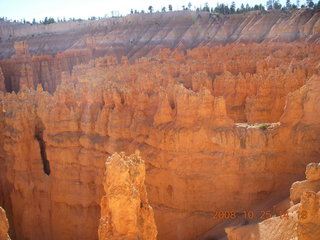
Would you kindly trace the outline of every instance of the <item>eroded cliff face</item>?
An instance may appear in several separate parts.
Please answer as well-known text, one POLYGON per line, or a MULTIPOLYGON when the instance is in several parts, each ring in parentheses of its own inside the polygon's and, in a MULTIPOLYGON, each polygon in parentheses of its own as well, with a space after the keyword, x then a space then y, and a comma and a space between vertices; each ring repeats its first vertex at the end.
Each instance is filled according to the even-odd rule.
POLYGON ((111 55, 120 57, 139 58, 162 48, 179 49, 191 49, 200 45, 212 46, 229 43, 254 43, 306 41, 313 42, 318 42, 319 26, 319 13, 306 9, 286 11, 275 10, 271 11, 252 11, 245 14, 221 15, 212 14, 207 12, 181 11, 147 14, 131 14, 122 18, 110 18, 92 21, 65 22, 46 25, 40 24, 29 25, 25 24, 0 22, 0 33, 2 37, 0 45, 0 59, 7 59, 14 55, 13 45, 15 41, 26 41, 30 48, 31 55, 55 55, 70 49, 81 49, 91 46, 97 56, 111 55))
POLYGON ((15 42, 15 53, 9 61, 9 59, 1 61, 0 65, 3 70, 3 74, 0 73, 0 88, 8 92, 12 92, 13 91, 18 92, 21 88, 26 87, 35 89, 39 83, 46 91, 53 92, 60 83, 64 76, 68 76, 72 72, 73 66, 87 62, 92 58, 92 54, 89 49, 74 51, 70 50, 63 53, 58 54, 54 56, 48 55, 35 56, 31 57, 29 53, 29 47, 26 42, 20 41, 22 42, 15 42))
POLYGON ((157 230, 154 218, 153 210, 148 201, 145 183, 145 165, 143 160, 137 155, 125 156, 125 153, 115 153, 107 159, 104 185, 104 189, 106 194, 101 201, 101 215, 98 234, 100 240, 108 239, 113 240, 123 239, 124 240, 136 239, 143 240, 157 240, 157 230))
MULTIPOLYGON (((295 90, 305 84, 306 80, 319 71, 318 61, 320 53, 318 45, 307 46, 303 44, 288 45, 284 44, 253 44, 249 45, 231 45, 223 47, 203 47, 192 50, 188 50, 186 55, 179 51, 161 50, 159 54, 152 58, 152 63, 142 59, 138 59, 135 64, 129 66, 128 57, 123 57, 119 65, 117 58, 109 57, 96 63, 109 69, 108 75, 109 79, 122 79, 126 77, 134 81, 139 78, 146 78, 137 66, 141 65, 143 69, 151 65, 156 67, 151 68, 158 74, 150 73, 153 78, 168 78, 168 80, 161 80, 165 83, 171 79, 175 82, 180 82, 186 87, 198 92, 203 88, 207 88, 215 96, 223 96, 226 101, 228 114, 234 121, 251 123, 264 122, 277 122, 282 114, 287 94, 295 90), (170 66, 169 58, 177 66, 170 66)), ((93 78, 88 74, 80 76, 81 72, 95 65, 94 61, 88 65, 74 67, 75 65, 87 62, 93 56, 87 51, 69 51, 55 57, 45 56, 31 58, 24 54, 27 50, 17 48, 17 53, 13 60, 2 61, 4 74, 3 87, 10 92, 26 87, 35 89, 40 83, 43 89, 52 93, 61 82, 74 82, 75 74, 79 75, 81 82, 93 78), (76 72, 73 76, 72 71, 76 72)), ((17 46, 27 47, 24 43, 17 46)))
POLYGON ((102 58, 74 68, 72 74, 64 76, 62 83, 52 95, 44 91, 40 85, 35 90, 24 87, 17 93, 0 93, 1 170, 2 198, 17 239, 96 239, 100 215, 100 200, 103 195, 105 157, 114 153, 124 151, 131 155, 138 148, 146 162, 146 184, 150 204, 154 210, 159 239, 192 239, 219 238, 223 232, 224 221, 212 218, 212 211, 227 209, 238 211, 245 209, 267 209, 289 194, 285 191, 292 183, 302 177, 306 163, 317 161, 320 155, 319 142, 320 130, 319 113, 320 105, 319 48, 315 45, 254 44, 244 46, 204 47, 188 51, 186 55, 178 51, 164 50, 151 58, 141 58, 131 65, 126 58, 117 66, 114 58, 102 58), (240 54, 246 61, 241 61, 235 56, 240 54), (265 129, 260 127, 263 122, 269 123, 265 129))
MULTIPOLYGON (((23 84, 35 89, 39 82, 47 92, 54 92, 64 75, 70 75, 73 67, 78 64, 87 63, 92 59, 107 56, 114 56, 117 62, 125 55, 132 62, 138 58, 148 56, 152 57, 162 49, 166 48, 183 51, 204 45, 209 47, 234 43, 245 44, 251 43, 290 42, 298 42, 319 43, 320 23, 319 19, 320 13, 304 9, 292 11, 273 11, 265 12, 255 11, 244 14, 235 14, 226 16, 212 14, 205 12, 197 12, 187 11, 149 14, 134 14, 121 18, 112 18, 95 21, 70 22, 45 25, 38 24, 32 25, 0 22, 0 32, 1 36, 0 49, 0 66, 3 70, 7 92, 20 90, 23 84)), ((238 56, 240 65, 244 64, 247 56, 238 56)), ((276 53, 284 57, 285 53, 280 50, 276 53)), ((254 73, 250 67, 243 71, 254 73)), ((253 98, 248 104, 255 104, 253 98)), ((274 81, 270 77, 267 81, 274 81)), ((267 102, 259 99, 258 101, 267 102)))
POLYGON ((288 210, 280 212, 281 215, 277 217, 273 217, 258 224, 249 225, 240 227, 228 228, 226 230, 229 240, 247 239, 250 240, 284 240, 288 239, 309 240, 318 239, 320 234, 320 163, 311 163, 307 165, 306 174, 306 180, 294 183, 290 190, 290 197, 292 205, 288 210))

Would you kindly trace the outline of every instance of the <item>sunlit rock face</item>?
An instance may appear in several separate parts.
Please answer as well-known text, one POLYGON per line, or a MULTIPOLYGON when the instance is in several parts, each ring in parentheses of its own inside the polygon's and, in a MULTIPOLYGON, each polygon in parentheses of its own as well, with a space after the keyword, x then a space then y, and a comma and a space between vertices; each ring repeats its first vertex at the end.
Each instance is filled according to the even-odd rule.
MULTIPOLYGON (((264 239, 269 240, 301 239, 306 240, 318 239, 320 232, 320 186, 319 163, 311 163, 307 165, 305 173, 307 180, 294 182, 290 189, 290 198, 291 206, 281 210, 278 217, 273 217, 258 224, 254 224, 240 227, 232 227, 226 229, 229 240, 241 239, 258 240, 264 239)), ((282 131, 286 132, 288 127, 295 126, 296 129, 291 130, 292 143, 297 141, 297 139, 308 134, 310 139, 319 143, 318 137, 314 136, 312 137, 309 130, 305 132, 300 128, 308 128, 305 126, 313 126, 314 129, 319 129, 319 124, 318 113, 314 113, 314 108, 320 109, 319 100, 320 87, 319 89, 320 76, 313 76, 308 80, 306 85, 294 92, 288 95, 285 111, 280 120, 284 127, 282 131), (296 136, 292 135, 293 131, 296 136)), ((300 140, 299 145, 313 148, 309 141, 305 142, 300 140)), ((300 149, 298 155, 302 154, 300 149)))
POLYGON ((34 90, 25 87, 18 93, 1 93, 0 107, 1 159, 4 164, 0 166, 4 205, 17 238, 41 239, 96 239, 101 211, 100 202, 105 193, 103 189, 104 180, 105 158, 115 152, 124 151, 131 155, 138 148, 146 163, 146 183, 149 202, 154 210, 159 239, 190 239, 221 236, 224 228, 212 216, 213 210, 226 209, 236 210, 258 208, 262 202, 268 208, 289 195, 287 190, 292 182, 302 178, 306 163, 317 161, 319 157, 319 95, 318 55, 313 53, 320 50, 315 46, 271 44, 267 45, 249 45, 256 54, 248 55, 248 69, 260 69, 260 63, 265 70, 256 70, 251 73, 232 67, 234 61, 222 54, 227 65, 217 64, 218 54, 228 51, 231 58, 249 46, 234 46, 193 49, 185 55, 165 50, 152 58, 141 59, 133 64, 110 64, 113 60, 109 58, 102 58, 74 68, 72 75, 66 77, 53 95, 44 91, 40 85, 34 90), (267 99, 269 104, 258 108, 246 102, 261 98, 267 99), (269 54, 280 48, 291 56, 287 60, 274 53, 271 60, 269 54), (288 79, 277 86, 280 80, 262 82, 275 72, 278 79, 288 79), (232 84, 238 85, 242 83, 246 91, 235 91, 232 84), (304 71, 301 78, 288 77, 297 71, 304 71), (200 86, 196 84, 202 76, 207 84, 200 86), (260 89, 273 89, 270 94, 261 94, 260 89), (261 116, 256 111, 270 113, 261 116), (280 117, 275 121, 274 111, 280 117), (212 78, 212 85, 208 84, 208 78, 212 78), (249 125, 246 116, 254 123, 249 125), (260 54, 260 62, 255 60, 260 54))
MULTIPOLYGON (((125 18, 108 20, 112 26, 101 33, 106 21, 80 23, 78 31, 65 34, 76 23, 54 24, 27 29, 14 30, 20 41, 36 30, 40 33, 18 45, 15 54, 12 40, 1 41, 0 48, 7 46, 0 56, 8 56, 0 62, 3 75, 0 79, 0 93, 0 205, 6 209, 11 231, 16 239, 45 240, 98 239, 98 229, 102 210, 101 203, 112 202, 112 211, 118 207, 114 199, 103 198, 109 190, 105 177, 105 158, 117 152, 132 154, 138 149, 146 167, 145 181, 149 204, 153 208, 158 240, 218 239, 225 236, 224 229, 230 222, 213 218, 213 212, 221 210, 268 209, 290 195, 288 190, 293 182, 302 179, 307 163, 319 161, 320 123, 320 88, 320 50, 318 40, 319 13, 300 10, 284 15, 280 12, 239 14, 229 16, 213 21, 206 12, 192 20, 193 13, 187 12, 162 14, 132 15, 125 18), (124 45, 113 45, 117 39, 127 39, 131 47, 121 50, 124 45), (143 38, 139 34, 146 23, 150 27, 143 38), (40 31, 60 32, 45 38, 40 31), (89 38, 84 29, 94 27, 89 38), (160 34, 164 40, 155 44, 149 39, 160 39, 160 34), (140 40, 129 42, 128 34, 140 40), (297 39, 289 37, 288 31, 294 32, 297 39), (160 27, 153 24, 161 16, 160 27), (233 43, 225 46, 214 46, 219 43, 233 43), (132 32, 124 29, 129 24, 132 32), (206 31, 198 31, 205 25, 206 31), (207 45, 190 49, 199 45, 207 45)), ((122 234, 144 234, 141 225, 132 212, 128 212, 129 225, 118 225, 122 234)), ((313 180, 317 175, 317 168, 310 167, 307 179, 313 180)), ((293 192, 294 202, 299 201, 298 191, 293 192)))
POLYGON ((127 240, 133 239, 146 240, 157 240, 157 230, 154 218, 153 210, 148 201, 145 183, 145 165, 143 160, 137 155, 125 156, 125 153, 115 153, 106 160, 106 168, 104 185, 105 195, 101 201, 101 215, 99 227, 99 240, 106 240, 104 239, 116 240, 120 239, 127 240))
POLYGON ((8 234, 9 228, 8 220, 6 216, 6 214, 3 208, 0 207, 0 240, 10 240, 10 238, 8 234))

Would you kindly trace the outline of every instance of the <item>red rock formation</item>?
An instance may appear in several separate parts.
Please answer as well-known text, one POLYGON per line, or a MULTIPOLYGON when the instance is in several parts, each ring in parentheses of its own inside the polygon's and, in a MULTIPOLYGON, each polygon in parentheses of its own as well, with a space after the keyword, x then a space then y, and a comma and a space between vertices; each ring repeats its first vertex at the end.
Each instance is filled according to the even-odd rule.
POLYGON ((0 207, 0 240, 10 240, 10 238, 8 234, 9 226, 5 211, 4 210, 4 209, 0 207))
POLYGON ((228 228, 226 230, 229 240, 247 239, 250 240, 258 240, 262 239, 267 240, 282 240, 289 239, 314 240, 319 238, 320 232, 320 185, 319 185, 311 190, 309 185, 320 181, 319 164, 312 163, 307 166, 306 174, 307 180, 300 182, 296 182, 292 185, 291 192, 291 201, 296 203, 296 205, 291 206, 288 210, 281 212, 281 215, 277 217, 273 217, 260 223, 256 224, 238 227, 228 228), (297 201, 297 196, 299 200, 297 201))
POLYGON ((14 56, 11 57, 13 58, 17 58, 15 59, 24 58, 30 58, 29 49, 28 44, 27 43, 23 41, 18 41, 20 42, 15 42, 14 44, 15 52, 16 52, 14 56))
POLYGON ((99 229, 99 240, 109 239, 111 240, 126 239, 153 240, 157 239, 157 231, 154 219, 153 209, 148 202, 146 187, 144 183, 145 177, 145 168, 144 161, 137 155, 125 156, 124 153, 115 153, 106 160, 106 178, 104 184, 104 189, 106 194, 101 201, 101 215, 99 229))
MULTIPOLYGON (((175 56, 160 60, 155 56, 151 59, 144 59, 128 65, 109 65, 111 60, 101 59, 76 67, 67 80, 59 86, 53 96, 46 92, 24 89, 17 94, 11 93, 0 95, 2 111, 0 115, 0 155, 5 165, 0 167, 3 190, 6 194, 2 197, 17 238, 42 239, 96 239, 100 208, 100 200, 103 195, 103 169, 106 155, 122 151, 132 153, 139 148, 146 161, 146 181, 148 196, 154 211, 160 239, 190 239, 221 236, 221 221, 212 219, 212 210, 231 209, 238 211, 245 209, 257 209, 263 201, 267 209, 288 195, 285 190, 303 174, 305 164, 318 159, 320 135, 318 103, 319 91, 319 75, 308 76, 316 71, 320 60, 313 53, 317 46, 296 45, 289 60, 282 59, 283 68, 307 69, 304 78, 306 84, 300 88, 295 78, 289 78, 276 88, 271 80, 266 82, 262 89, 279 89, 267 99, 273 104, 287 91, 298 90, 289 94, 282 110, 278 108, 279 119, 264 130, 260 124, 234 124, 228 113, 232 105, 229 96, 230 89, 217 86, 210 90, 207 85, 196 91, 186 88, 183 76, 187 77, 191 84, 193 74, 205 70, 211 79, 218 80, 214 72, 224 68, 216 62, 217 54, 227 49, 238 48, 238 52, 230 51, 230 58, 248 48, 231 46, 208 49, 201 48, 190 51, 194 56, 183 55, 185 59, 175 56), (200 56, 208 56, 203 61, 200 56)), ((258 88, 261 81, 258 72, 248 75, 246 89, 253 96, 258 96, 252 89, 258 88)), ((251 45, 251 50, 265 56, 279 48, 287 49, 281 45, 251 45)), ((266 75, 280 60, 274 59, 262 64, 266 75)), ((227 71, 239 75, 237 64, 229 69, 227 64, 227 71)), ((247 61, 243 69, 252 69, 251 61, 247 61)), ((252 108, 252 116, 259 115, 256 108, 252 108)), ((275 72, 286 75, 287 71, 270 71, 271 75, 275 72)), ((266 121, 272 120, 275 116, 270 116, 266 121)), ((238 114, 233 114, 233 118, 238 118, 238 114)))
MULTIPOLYGON (((100 201, 103 194, 105 157, 117 152, 133 153, 136 149, 140 149, 146 161, 146 186, 150 203, 154 210, 160 240, 200 239, 221 237, 224 224, 220 219, 212 219, 212 212, 227 209, 238 211, 245 209, 259 209, 262 201, 266 209, 289 195, 285 190, 303 174, 305 164, 319 159, 320 126, 319 119, 320 74, 319 64, 320 49, 318 43, 319 12, 300 10, 289 13, 277 11, 264 13, 258 12, 215 17, 207 13, 182 12, 133 15, 120 19, 105 19, 97 22, 65 23, 27 27, 14 24, 0 29, 5 37, 12 31, 13 37, 0 42, 1 65, 6 90, 13 93, 0 93, 0 162, 0 204, 6 208, 12 231, 18 239, 42 240, 96 239, 100 213, 100 201), (26 43, 17 45, 17 57, 9 59, 13 54, 13 42, 18 38, 26 43), (214 45, 232 42, 239 43, 218 47, 214 45), (28 56, 27 43, 29 47, 32 57, 28 56), (284 44, 296 40, 301 43, 284 44), (51 32, 50 38, 43 32, 51 32), (255 42, 278 42, 268 44, 255 42)), ((131 230, 134 215, 128 215, 130 226, 116 225, 131 230)), ((309 195, 312 206, 318 197, 309 195)))
MULTIPOLYGON (((221 15, 217 16, 206 12, 196 12, 188 11, 148 14, 133 14, 123 18, 114 18, 95 21, 67 22, 44 25, 37 24, 33 25, 2 22, 0 32, 3 38, 0 44, 0 65, 3 69, 8 91, 18 91, 24 85, 35 88, 38 83, 42 83, 44 89, 52 93, 61 81, 61 73, 66 71, 70 73, 75 65, 85 63, 92 59, 105 56, 116 57, 110 62, 111 66, 117 62, 124 56, 131 60, 146 56, 152 57, 162 49, 167 48, 174 50, 175 60, 181 64, 185 59, 183 52, 187 50, 189 55, 196 56, 189 50, 199 46, 214 46, 229 43, 257 43, 307 41, 311 43, 318 43, 319 23, 319 13, 305 9, 286 12, 280 11, 261 12, 255 11, 245 14, 221 15), (36 57, 30 62, 30 54, 36 57), (29 73, 31 67, 33 74, 29 73)), ((217 57, 220 67, 206 69, 211 78, 212 73, 227 70, 234 74, 243 73, 255 73, 257 60, 253 57, 254 48, 246 47, 241 50, 245 55, 237 52, 237 61, 221 61, 225 58, 231 59, 226 52, 235 47, 226 47, 225 51, 217 57), (249 52, 252 59, 246 58, 249 52)), ((259 114, 266 117, 270 112, 270 108, 281 108, 286 94, 272 107, 265 96, 271 91, 277 91, 272 89, 258 89, 260 96, 256 99, 249 100, 247 104, 261 110, 259 114), (261 105, 269 111, 264 112, 261 105)), ((274 50, 274 55, 282 60, 287 60, 294 51, 278 48, 274 50)), ((274 81, 281 76, 277 73, 271 77, 267 76, 267 81, 274 81)), ((230 95, 227 102, 232 101, 236 104, 243 101, 242 97, 234 101, 230 95)), ((230 116, 239 109, 239 104, 229 110, 230 116)), ((191 76, 186 77, 186 86, 191 87, 191 76)), ((200 56, 203 58, 211 54, 203 50, 200 56)), ((247 118, 251 117, 252 111, 248 110, 247 118)), ((272 112, 272 116, 279 117, 276 112, 272 112)), ((261 68, 267 64, 260 63, 261 68)), ((257 59, 261 60, 261 56, 257 55, 257 59)), ((211 85, 210 80, 205 84, 211 85)), ((244 119, 243 115, 238 121, 244 119)), ((205 69, 198 69, 203 72, 205 69)), ((273 67, 278 66, 273 63, 273 67)))
POLYGON ((62 78, 63 72, 70 73, 72 72, 73 66, 86 62, 92 57, 89 49, 75 51, 75 50, 66 51, 53 57, 48 55, 36 56, 30 57, 26 49, 28 49, 28 45, 25 43, 18 42, 17 47, 17 54, 10 60, 0 61, 0 66, 3 68, 6 88, 9 92, 13 91, 18 92, 23 86, 35 89, 37 84, 41 84, 46 91, 54 92, 58 84, 60 84, 62 78))

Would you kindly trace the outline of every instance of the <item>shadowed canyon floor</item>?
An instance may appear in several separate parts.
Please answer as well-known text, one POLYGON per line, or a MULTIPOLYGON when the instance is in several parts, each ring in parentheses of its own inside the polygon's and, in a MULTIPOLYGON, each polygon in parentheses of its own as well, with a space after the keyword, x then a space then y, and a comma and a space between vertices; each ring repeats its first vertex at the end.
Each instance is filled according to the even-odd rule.
MULTIPOLYGON (((114 204, 114 199, 126 199, 124 189, 117 194, 109 189, 104 179, 106 158, 117 152, 140 153, 146 164, 146 189, 149 200, 140 200, 152 206, 159 240, 220 239, 225 237, 224 228, 247 223, 243 220, 213 219, 213 211, 269 210, 275 204, 287 198, 292 182, 302 179, 306 165, 311 162, 319 162, 320 152, 320 78, 319 13, 301 10, 285 14, 281 12, 260 13, 226 16, 213 20, 206 13, 173 13, 144 16, 151 21, 162 20, 150 29, 137 20, 143 16, 135 15, 109 21, 119 21, 114 27, 117 33, 128 34, 125 28, 128 24, 145 30, 142 36, 152 35, 150 45, 144 41, 139 49, 111 53, 109 45, 115 47, 116 39, 130 41, 130 36, 101 34, 104 21, 79 23, 74 32, 66 35, 79 41, 67 46, 55 38, 77 23, 23 27, 15 24, 1 29, 3 35, 12 33, 17 42, 9 38, 0 44, 0 48, 10 45, 10 49, 1 55, 4 59, 0 61, 0 139, 0 204, 6 211, 10 226, 11 239, 50 240, 80 239, 87 240, 98 239, 101 198, 112 191, 112 197, 103 201, 105 205, 114 204), (182 36, 173 34, 160 24, 173 25, 173 17, 177 28, 195 19, 182 36), (84 39, 99 46, 102 57, 80 44, 84 39), (154 42, 164 31, 168 31, 166 41, 154 42), (198 36, 194 24, 208 30, 198 36), (88 40, 83 29, 92 29, 92 40, 88 40), (165 43, 172 44, 171 38, 178 42, 170 50, 165 43), (58 54, 51 56, 31 56, 37 53, 58 54), (37 41, 44 41, 48 47, 37 46, 37 41), (204 41, 211 31, 213 40, 204 41), (52 32, 44 40, 43 31, 52 32), (231 42, 225 46, 213 45, 231 42), (39 32, 32 38, 26 37, 39 32), (10 52, 15 47, 16 53, 10 52)), ((142 177, 132 181, 130 186, 136 186, 142 196, 145 192, 142 185, 135 185, 142 177)), ((128 186, 114 181, 113 185, 121 189, 128 186)), ((136 176, 130 172, 125 178, 136 176)))

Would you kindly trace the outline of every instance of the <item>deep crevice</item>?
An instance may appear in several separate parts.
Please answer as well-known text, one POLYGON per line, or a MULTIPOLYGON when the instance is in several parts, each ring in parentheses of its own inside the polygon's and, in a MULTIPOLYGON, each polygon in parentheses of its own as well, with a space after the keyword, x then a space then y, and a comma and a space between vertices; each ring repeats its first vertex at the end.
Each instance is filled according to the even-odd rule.
POLYGON ((36 119, 38 120, 36 125, 35 128, 35 137, 39 144, 41 159, 42 157, 43 170, 45 174, 50 175, 51 172, 50 167, 50 163, 48 159, 47 160, 46 148, 46 144, 44 140, 43 141, 43 136, 44 126, 41 120, 40 119, 36 119))

